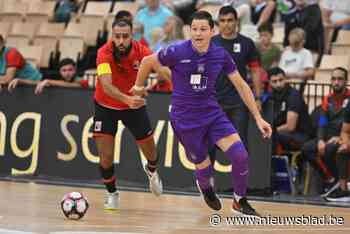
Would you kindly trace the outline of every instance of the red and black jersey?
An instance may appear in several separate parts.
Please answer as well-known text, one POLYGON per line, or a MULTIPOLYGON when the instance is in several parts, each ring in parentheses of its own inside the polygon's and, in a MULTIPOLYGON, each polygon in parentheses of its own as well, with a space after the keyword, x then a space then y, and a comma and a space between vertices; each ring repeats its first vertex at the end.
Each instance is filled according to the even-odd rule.
MULTIPOLYGON (((112 76, 112 84, 118 88, 121 92, 125 94, 130 95, 129 91, 135 83, 138 70, 140 64, 143 58, 148 55, 152 54, 151 50, 136 41, 132 41, 132 47, 127 57, 122 57, 119 63, 116 63, 113 53, 113 43, 111 39, 103 46, 98 50, 97 59, 97 72, 98 76, 109 74, 113 75, 112 76)), ((104 91, 98 79, 97 80, 95 94, 95 98, 96 102, 103 106, 108 108, 121 110, 126 109, 130 109, 128 105, 107 95, 104 91)))

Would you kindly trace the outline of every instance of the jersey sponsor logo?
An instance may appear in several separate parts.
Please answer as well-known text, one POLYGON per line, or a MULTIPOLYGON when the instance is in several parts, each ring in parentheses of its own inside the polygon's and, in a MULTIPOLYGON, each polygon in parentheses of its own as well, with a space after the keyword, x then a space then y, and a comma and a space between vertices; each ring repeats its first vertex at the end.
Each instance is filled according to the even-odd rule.
POLYGON ((94 127, 94 131, 96 132, 100 132, 102 129, 102 121, 96 121, 94 127))
POLYGON ((207 77, 202 75, 203 74, 192 74, 190 78, 190 84, 192 85, 192 89, 197 92, 205 90, 207 87, 207 82, 208 78, 207 77))
POLYGON ((233 52, 236 53, 240 53, 241 51, 241 45, 239 43, 235 43, 234 45, 233 43, 233 52))

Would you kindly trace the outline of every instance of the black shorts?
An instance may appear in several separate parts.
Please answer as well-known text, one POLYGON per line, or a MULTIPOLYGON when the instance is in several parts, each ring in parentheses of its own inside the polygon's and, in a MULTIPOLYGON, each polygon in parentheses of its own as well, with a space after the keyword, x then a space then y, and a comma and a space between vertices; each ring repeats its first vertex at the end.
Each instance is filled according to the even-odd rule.
POLYGON ((119 120, 128 128, 137 141, 145 139, 152 135, 153 133, 147 111, 145 105, 141 108, 137 109, 117 110, 107 108, 95 103, 95 111, 93 129, 94 136, 105 135, 110 135, 114 137, 117 131, 118 125, 119 120))

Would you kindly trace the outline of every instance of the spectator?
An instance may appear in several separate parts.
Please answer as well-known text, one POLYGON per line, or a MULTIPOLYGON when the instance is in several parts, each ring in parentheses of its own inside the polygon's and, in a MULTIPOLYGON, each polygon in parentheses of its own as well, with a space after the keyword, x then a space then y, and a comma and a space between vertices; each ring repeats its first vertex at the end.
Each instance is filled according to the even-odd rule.
POLYGON ((66 24, 70 21, 72 14, 77 13, 81 4, 79 0, 56 0, 56 3, 54 13, 54 22, 61 23, 66 23, 66 24))
POLYGON ((173 15, 173 14, 170 10, 160 3, 160 0, 146 0, 146 7, 138 11, 135 17, 135 21, 142 24, 144 27, 144 32, 145 38, 148 43, 151 43, 151 34, 153 30, 153 29, 158 27, 162 28, 166 21, 168 17, 173 15))
POLYGON ((153 51, 157 51, 171 44, 172 43, 180 41, 184 39, 183 29, 183 25, 184 25, 182 21, 179 17, 175 16, 169 16, 163 28, 163 37, 156 44, 153 51))
POLYGON ((285 74, 283 70, 277 67, 268 70, 269 83, 272 89, 272 99, 274 103, 273 125, 274 129, 273 140, 273 150, 274 154, 281 154, 278 149, 282 148, 283 150, 290 151, 300 150, 303 143, 311 137, 311 119, 308 113, 308 109, 302 96, 298 91, 287 84, 285 74))
POLYGON ((334 190, 329 192, 325 199, 328 201, 335 201, 350 202, 350 193, 347 185, 348 179, 348 172, 349 164, 348 164, 350 157, 349 158, 350 152, 350 102, 348 102, 344 112, 344 120, 341 131, 339 143, 340 145, 337 152, 336 162, 338 175, 338 181, 337 186, 333 186, 334 190))
POLYGON ((273 67, 274 67, 278 66, 281 55, 281 50, 279 47, 272 43, 273 32, 273 28, 271 24, 266 24, 259 27, 258 30, 260 38, 260 42, 257 46, 257 48, 260 54, 260 57, 262 66, 266 71, 273 67))
POLYGON ((288 27, 294 22, 297 9, 296 5, 295 0, 276 0, 277 6, 277 11, 280 13, 281 17, 281 21, 285 24, 284 29, 284 37, 283 46, 287 46, 288 44, 288 36, 290 32, 292 29, 288 27))
POLYGON ((338 0, 323 0, 323 4, 322 5, 324 13, 324 25, 327 27, 336 28, 340 28, 346 30, 350 30, 350 1, 338 0))
POLYGON ((60 61, 58 68, 59 76, 60 80, 46 79, 38 83, 36 88, 35 90, 35 94, 39 94, 42 93, 45 87, 55 86, 59 87, 76 88, 88 88, 88 81, 83 79, 77 75, 77 71, 76 64, 72 59, 68 58, 65 58, 60 61))
POLYGON ((162 0, 163 4, 167 6, 167 7, 175 12, 182 20, 184 22, 187 24, 191 23, 190 22, 190 17, 195 10, 196 0, 162 0))
POLYGON ((320 112, 319 124, 317 132, 317 138, 309 141, 304 144, 302 151, 303 157, 310 162, 312 166, 316 168, 324 178, 324 193, 336 183, 337 173, 335 166, 335 159, 334 157, 339 147, 339 138, 346 104, 349 102, 350 92, 346 87, 348 78, 346 68, 338 67, 332 70, 331 81, 332 92, 323 99, 321 114, 320 112))
POLYGON ((331 42, 336 40, 336 36, 339 29, 350 30, 350 1, 338 0, 323 0, 320 5, 321 5, 322 14, 323 18, 323 22, 325 29, 325 50, 328 54, 330 51, 331 42))
POLYGON ((252 7, 251 15, 251 19, 252 23, 256 25, 258 27, 264 24, 268 23, 272 24, 274 22, 276 13, 276 2, 273 0, 252 0, 251 3, 251 9, 252 7))
POLYGON ((310 51, 304 48, 305 38, 305 33, 303 29, 299 28, 295 28, 290 32, 289 37, 289 47, 286 48, 282 54, 279 66, 281 68, 284 70, 288 79, 299 79, 305 82, 309 79, 313 77, 314 73, 314 64, 312 55, 310 51))
POLYGON ((35 68, 31 64, 27 62, 16 48, 6 47, 4 38, 0 34, 0 86, 7 85, 12 82, 11 87, 9 84, 9 90, 13 89, 19 84, 35 84, 42 79, 42 74, 35 68))
POLYGON ((319 56, 319 60, 323 53, 324 47, 324 30, 322 20, 321 12, 320 8, 318 4, 315 0, 295 0, 297 9, 294 15, 294 19, 286 24, 285 26, 287 29, 286 33, 288 33, 293 29, 298 27, 302 28, 305 32, 305 43, 304 47, 309 50, 318 54, 319 56))

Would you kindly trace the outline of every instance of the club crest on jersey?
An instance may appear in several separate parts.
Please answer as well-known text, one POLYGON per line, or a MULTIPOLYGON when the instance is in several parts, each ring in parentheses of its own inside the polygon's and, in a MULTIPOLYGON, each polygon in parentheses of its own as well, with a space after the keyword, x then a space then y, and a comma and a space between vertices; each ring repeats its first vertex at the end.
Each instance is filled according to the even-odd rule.
POLYGON ((204 73, 205 69, 205 64, 198 64, 197 71, 199 73, 204 73))

